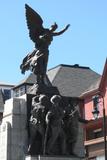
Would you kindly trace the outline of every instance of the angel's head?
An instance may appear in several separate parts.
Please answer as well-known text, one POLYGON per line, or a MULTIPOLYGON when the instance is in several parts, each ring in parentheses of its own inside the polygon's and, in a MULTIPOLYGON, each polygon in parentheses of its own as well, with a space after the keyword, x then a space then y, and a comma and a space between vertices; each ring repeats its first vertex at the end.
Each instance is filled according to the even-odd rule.
POLYGON ((50 31, 54 32, 52 31, 54 31, 58 28, 58 24, 57 26, 56 21, 52 26, 51 24, 50 31))

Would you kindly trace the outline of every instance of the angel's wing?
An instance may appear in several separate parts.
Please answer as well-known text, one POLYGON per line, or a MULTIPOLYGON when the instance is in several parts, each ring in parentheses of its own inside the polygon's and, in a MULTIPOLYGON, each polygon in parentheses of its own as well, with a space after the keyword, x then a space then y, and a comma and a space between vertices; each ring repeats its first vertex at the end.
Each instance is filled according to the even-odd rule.
POLYGON ((27 24, 29 31, 29 35, 31 39, 34 43, 36 43, 39 37, 39 35, 40 35, 44 32, 45 28, 44 30, 42 23, 43 25, 43 21, 39 14, 26 4, 25 3, 26 15, 27 24))

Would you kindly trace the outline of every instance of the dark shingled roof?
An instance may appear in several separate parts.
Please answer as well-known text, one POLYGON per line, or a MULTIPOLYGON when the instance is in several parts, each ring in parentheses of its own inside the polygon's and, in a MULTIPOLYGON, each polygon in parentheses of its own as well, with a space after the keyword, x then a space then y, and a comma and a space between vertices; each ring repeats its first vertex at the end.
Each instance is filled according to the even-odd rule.
POLYGON ((17 85, 13 87, 13 91, 16 87, 17 88, 22 85, 25 84, 32 84, 36 83, 36 75, 35 75, 31 73, 30 75, 25 78, 21 81, 20 81, 18 85, 17 83, 17 85))
POLYGON ((85 89, 85 93, 84 91, 81 96, 84 96, 86 94, 99 89, 99 86, 101 82, 101 78, 100 78, 94 82, 86 91, 85 89))
MULTIPOLYGON (((18 85, 14 86, 13 89, 17 88, 22 85, 25 84, 35 84, 37 81, 37 76, 35 74, 31 73, 30 75, 25 78, 21 81, 20 81, 18 85)), ((46 75, 46 80, 45 78, 46 84, 47 82, 49 86, 50 84, 50 82, 47 76, 46 75)))
POLYGON ((92 70, 88 67, 83 67, 76 64, 77 65, 66 65, 60 64, 62 65, 59 65, 54 68, 50 69, 47 73, 48 77, 51 82, 53 86, 57 86, 61 95, 63 96, 72 97, 80 97, 81 94, 85 92, 91 88, 91 90, 99 86, 99 82, 100 82, 101 75, 100 75, 92 70))
MULTIPOLYGON (((47 76, 45 81, 46 81, 49 86, 49 79, 52 84, 52 85, 57 87, 59 91, 62 96, 72 97, 76 97, 78 98, 83 94, 90 91, 97 89, 98 89, 100 83, 101 75, 100 75, 92 70, 88 67, 84 67, 77 65, 79 64, 71 65, 67 65, 61 64, 47 71, 47 76)), ((35 76, 32 72, 29 76, 22 81, 16 86, 15 85, 14 89, 18 87, 23 84, 32 84, 36 83, 36 74, 35 76)))
MULTIPOLYGON (((32 84, 36 83, 37 79, 36 80, 36 75, 32 73, 31 74, 21 81, 17 86, 19 86, 24 83, 28 83, 32 84)), ((15 85, 15 87, 16 87, 16 86, 15 85)))

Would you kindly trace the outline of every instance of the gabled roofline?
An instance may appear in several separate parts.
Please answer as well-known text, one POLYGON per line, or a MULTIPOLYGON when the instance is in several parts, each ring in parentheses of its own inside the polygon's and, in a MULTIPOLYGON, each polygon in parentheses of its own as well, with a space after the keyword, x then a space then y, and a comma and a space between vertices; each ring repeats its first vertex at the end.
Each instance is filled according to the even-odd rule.
POLYGON ((95 94, 99 94, 99 92, 101 92, 105 81, 107 76, 107 57, 106 59, 103 71, 100 82, 99 87, 97 89, 91 90, 86 92, 81 95, 80 94, 80 98, 83 98, 87 96, 95 94))
POLYGON ((24 85, 33 85, 33 83, 28 83, 24 82, 20 84, 15 86, 12 88, 13 90, 20 87, 24 85))
POLYGON ((91 90, 86 92, 79 96, 80 99, 84 99, 84 97, 86 97, 96 94, 100 93, 99 92, 99 88, 97 89, 91 90))
POLYGON ((13 89, 13 90, 23 85, 23 84, 27 85, 28 84, 32 84, 30 83, 25 82, 29 79, 29 76, 31 76, 32 73, 30 73, 30 74, 24 78, 24 79, 19 82, 19 84, 14 86, 13 89))
POLYGON ((7 83, 1 82, 0 81, 0 86, 3 86, 14 87, 15 85, 7 83))

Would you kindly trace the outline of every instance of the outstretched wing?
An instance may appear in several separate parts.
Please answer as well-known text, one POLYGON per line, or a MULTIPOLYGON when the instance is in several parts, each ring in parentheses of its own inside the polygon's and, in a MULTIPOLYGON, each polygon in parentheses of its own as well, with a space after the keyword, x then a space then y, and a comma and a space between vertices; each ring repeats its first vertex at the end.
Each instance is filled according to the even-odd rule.
POLYGON ((39 14, 26 4, 25 3, 26 15, 27 24, 29 31, 29 35, 31 39, 34 43, 36 43, 39 37, 39 35, 41 35, 44 31, 45 29, 43 27, 43 21, 39 14))

